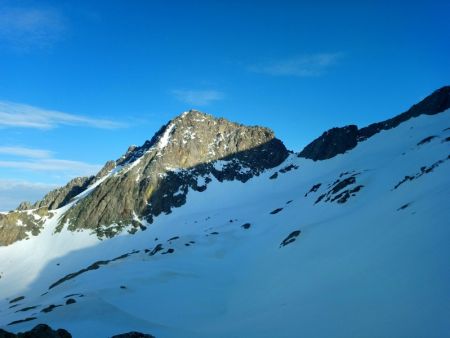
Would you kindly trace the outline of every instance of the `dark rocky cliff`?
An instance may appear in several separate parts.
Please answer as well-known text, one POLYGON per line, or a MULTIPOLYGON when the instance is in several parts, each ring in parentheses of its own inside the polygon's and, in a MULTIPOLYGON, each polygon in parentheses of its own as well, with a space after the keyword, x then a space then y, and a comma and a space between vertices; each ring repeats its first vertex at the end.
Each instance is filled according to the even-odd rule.
POLYGON ((383 130, 393 129, 403 122, 415 117, 422 115, 432 115, 440 113, 450 108, 450 86, 446 86, 437 90, 420 102, 414 105, 407 111, 390 119, 381 122, 375 123, 363 128, 359 129, 354 125, 347 126, 339 128, 334 128, 326 132, 306 146, 299 154, 298 156, 314 160, 323 160, 328 159, 352 149, 359 143, 369 138, 383 130))

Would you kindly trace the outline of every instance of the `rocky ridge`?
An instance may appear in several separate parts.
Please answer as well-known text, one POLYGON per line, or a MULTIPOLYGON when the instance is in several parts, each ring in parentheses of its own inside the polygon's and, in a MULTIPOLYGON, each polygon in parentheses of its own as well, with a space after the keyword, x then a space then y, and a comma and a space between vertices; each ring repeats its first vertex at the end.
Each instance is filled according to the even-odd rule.
POLYGON ((432 115, 440 113, 450 108, 450 86, 444 86, 434 92, 418 103, 414 105, 407 111, 390 119, 381 122, 375 123, 360 129, 355 125, 350 125, 338 128, 333 128, 325 132, 319 137, 306 146, 299 154, 298 156, 314 160, 325 160, 352 149, 360 142, 364 141, 383 130, 391 129, 410 119, 424 114, 428 115, 432 115))

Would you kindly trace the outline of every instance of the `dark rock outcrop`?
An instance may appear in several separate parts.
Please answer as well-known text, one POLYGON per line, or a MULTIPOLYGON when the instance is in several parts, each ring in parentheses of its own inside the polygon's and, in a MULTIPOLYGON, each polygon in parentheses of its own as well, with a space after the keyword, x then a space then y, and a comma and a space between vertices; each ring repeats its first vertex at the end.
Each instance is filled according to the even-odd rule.
POLYGON ((316 183, 318 184, 313 185, 310 190, 307 193, 306 192, 304 196, 307 197, 310 193, 314 193, 318 191, 318 190, 321 186, 322 184, 320 183, 316 183))
POLYGON ((436 136, 432 135, 433 136, 429 136, 423 139, 416 144, 419 146, 420 146, 430 142, 432 140, 436 138, 436 136))
POLYGON ((403 210, 407 208, 411 205, 411 203, 407 203, 401 206, 402 207, 397 208, 397 211, 403 210))
POLYGON ((282 208, 279 208, 275 209, 269 213, 273 215, 278 213, 282 211, 284 209, 282 208))
POLYGON ((58 305, 50 304, 50 305, 41 310, 41 312, 46 313, 52 312, 55 308, 60 307, 63 305, 58 305))
POLYGON ((356 177, 361 173, 355 173, 347 172, 341 174, 337 180, 332 183, 328 186, 328 190, 319 196, 316 200, 314 204, 316 204, 322 201, 325 202, 336 202, 340 204, 346 203, 350 197, 354 196, 365 186, 361 185, 356 185, 356 177))
POLYGON ((251 227, 251 223, 246 223, 240 226, 244 229, 249 229, 251 227))
POLYGON ((320 137, 309 144, 300 152, 299 156, 311 159, 315 161, 318 160, 323 160, 331 158, 339 154, 345 153, 347 150, 352 149, 357 145, 358 129, 356 125, 350 125, 344 127, 331 129, 322 134, 320 137))
POLYGON ((366 127, 359 129, 354 125, 338 128, 331 129, 309 144, 300 152, 298 156, 314 160, 323 160, 328 159, 352 149, 360 142, 364 141, 383 130, 391 129, 412 118, 422 115, 432 115, 440 113, 450 108, 450 86, 445 86, 436 91, 417 104, 412 106, 409 110, 388 120, 372 124, 366 127))
POLYGON ((301 233, 301 231, 300 230, 296 230, 292 232, 281 242, 280 247, 280 248, 289 244, 290 244, 297 240, 296 239, 301 233))
POLYGON ((36 319, 38 318, 35 317, 27 317, 27 318, 16 320, 11 322, 7 324, 9 326, 22 323, 35 320, 36 319))
POLYGON ((72 298, 68 298, 70 299, 67 299, 65 304, 68 305, 76 303, 76 300, 72 298))
POLYGON ((9 304, 15 303, 24 299, 25 299, 25 296, 19 296, 9 301, 9 304))
POLYGON ((398 188, 403 184, 409 181, 412 181, 417 179, 424 175, 434 171, 434 170, 445 162, 449 160, 450 160, 450 155, 446 156, 448 157, 442 159, 435 162, 429 166, 421 166, 420 171, 411 176, 412 175, 407 175, 394 186, 392 190, 396 190, 398 188))
POLYGON ((0 338, 15 338, 18 336, 14 334, 6 331, 2 329, 0 329, 0 338))
POLYGON ((133 331, 133 332, 126 333, 112 336, 111 338, 155 338, 155 336, 138 332, 133 331))
MULTIPOLYGON (((139 250, 134 250, 134 251, 127 253, 124 254, 109 260, 103 260, 97 261, 93 263, 87 267, 73 273, 71 273, 65 276, 49 286, 49 290, 69 280, 77 277, 82 274, 86 273, 86 272, 99 269, 101 267, 113 262, 124 259, 132 255, 139 253, 139 250)), ((72 294, 74 295, 65 296, 68 297, 73 296, 78 294, 72 294)))
POLYGON ((69 332, 63 329, 54 330, 46 324, 39 324, 31 330, 26 332, 16 334, 10 333, 1 329, 0 330, 0 338, 70 338, 73 336, 69 332))

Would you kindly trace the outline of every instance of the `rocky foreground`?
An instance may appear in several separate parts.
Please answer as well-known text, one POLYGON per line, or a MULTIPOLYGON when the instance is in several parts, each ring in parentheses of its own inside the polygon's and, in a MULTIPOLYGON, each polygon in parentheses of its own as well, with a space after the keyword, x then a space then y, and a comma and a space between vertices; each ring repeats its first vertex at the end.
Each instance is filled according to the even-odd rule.
MULTIPOLYGON (((61 329, 54 330, 49 326, 45 324, 39 324, 29 331, 24 332, 15 334, 6 331, 0 328, 0 338, 72 338, 72 336, 67 330, 61 329)), ((152 335, 133 331, 128 333, 120 334, 112 336, 111 338, 156 338, 152 335)))

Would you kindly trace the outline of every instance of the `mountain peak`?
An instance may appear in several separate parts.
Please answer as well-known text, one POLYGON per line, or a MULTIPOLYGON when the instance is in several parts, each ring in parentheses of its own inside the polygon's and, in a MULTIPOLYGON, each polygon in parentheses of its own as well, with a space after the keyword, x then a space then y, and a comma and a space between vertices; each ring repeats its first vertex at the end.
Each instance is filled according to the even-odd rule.
POLYGON ((267 128, 258 126, 246 126, 228 120, 224 118, 217 118, 211 115, 195 110, 191 110, 181 114, 168 122, 149 140, 140 147, 130 147, 125 155, 118 160, 118 165, 126 165, 138 159, 153 149, 157 151, 158 155, 164 157, 164 160, 170 162, 169 166, 177 168, 186 168, 220 159, 261 145, 275 138, 273 131, 267 128))
POLYGON ((65 214, 60 224, 61 228, 66 224, 72 229, 86 228, 95 229, 100 237, 114 235, 130 224, 134 225, 133 231, 145 228, 145 223, 151 223, 154 217, 163 212, 170 213, 173 207, 178 207, 184 204, 189 190, 204 191, 211 180, 239 180, 244 182, 267 169, 275 167, 284 161, 288 155, 288 151, 280 140, 276 139, 272 130, 258 126, 246 126, 194 110, 190 110, 176 117, 160 128, 158 132, 141 146, 133 146, 111 166, 109 172, 98 187, 75 205, 65 214), (217 160, 221 162, 220 166, 216 164, 217 160))
MULTIPOLYGON (((160 156, 169 149, 191 146, 195 148, 201 148, 215 137, 220 137, 224 130, 230 131, 245 128, 259 128, 267 130, 267 135, 274 137, 273 132, 266 128, 256 127, 245 127, 240 124, 234 123, 222 118, 217 118, 211 115, 195 110, 189 110, 177 116, 161 127, 152 138, 148 140, 141 146, 130 146, 125 154, 117 160, 117 166, 123 166, 133 162, 141 157, 152 149, 158 149, 160 156), (214 129, 217 133, 213 135, 214 129)), ((213 157, 206 157, 202 156, 197 162, 210 161, 214 159, 213 157)), ((187 165, 195 165, 195 163, 183 163, 177 164, 183 167, 187 165)))

